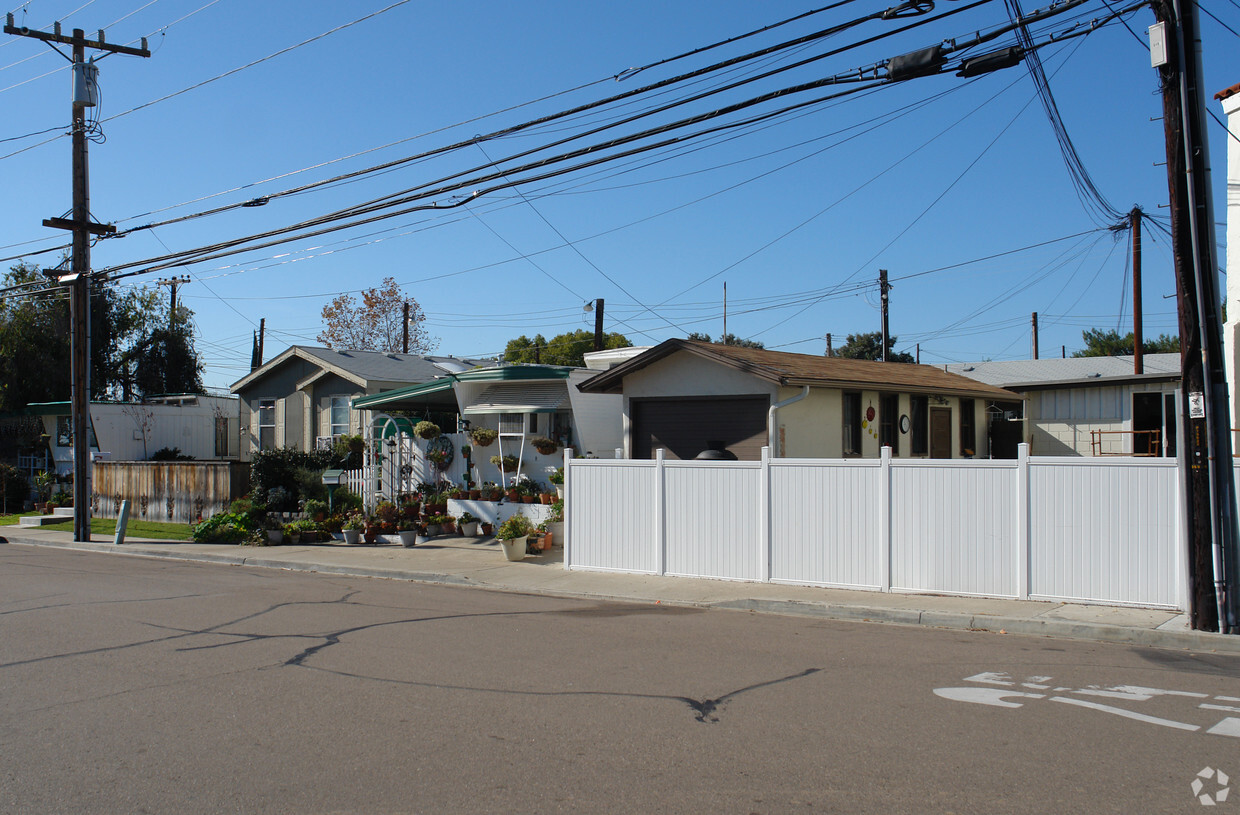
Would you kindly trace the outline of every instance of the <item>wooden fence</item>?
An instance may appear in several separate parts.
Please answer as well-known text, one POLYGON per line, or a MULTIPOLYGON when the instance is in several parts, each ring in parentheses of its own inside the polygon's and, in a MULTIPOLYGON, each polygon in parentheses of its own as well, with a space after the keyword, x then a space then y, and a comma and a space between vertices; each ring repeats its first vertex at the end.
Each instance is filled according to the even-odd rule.
POLYGON ((227 510, 231 501, 244 495, 249 490, 249 463, 217 461, 159 462, 119 462, 97 461, 93 465, 92 488, 92 515, 105 518, 117 518, 123 500, 130 500, 130 519, 190 523, 227 510))

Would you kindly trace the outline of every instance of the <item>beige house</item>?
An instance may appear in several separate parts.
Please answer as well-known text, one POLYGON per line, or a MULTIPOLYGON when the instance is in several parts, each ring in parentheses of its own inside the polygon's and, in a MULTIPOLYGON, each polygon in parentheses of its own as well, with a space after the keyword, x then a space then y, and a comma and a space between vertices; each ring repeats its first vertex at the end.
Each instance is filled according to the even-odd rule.
POLYGON ((799 354, 673 339, 654 347, 581 384, 582 392, 623 393, 624 454, 632 458, 650 458, 661 447, 668 458, 691 459, 708 450, 726 451, 743 460, 758 460, 762 446, 770 446, 772 456, 808 458, 879 457, 882 446, 890 446, 894 456, 941 458, 984 457, 990 454, 988 418, 997 404, 1019 403, 1019 396, 1006 390, 926 365, 888 363, 799 354))

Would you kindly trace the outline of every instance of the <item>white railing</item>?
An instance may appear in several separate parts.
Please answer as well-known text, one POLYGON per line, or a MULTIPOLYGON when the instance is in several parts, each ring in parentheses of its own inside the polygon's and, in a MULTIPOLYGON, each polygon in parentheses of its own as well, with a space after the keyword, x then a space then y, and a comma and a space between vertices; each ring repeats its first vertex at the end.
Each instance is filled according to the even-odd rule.
POLYGON ((1080 601, 1184 609, 1186 604, 1181 553, 1183 539, 1177 463, 1174 459, 1029 458, 1024 444, 1017 460, 921 460, 883 458, 864 460, 763 459, 757 462, 664 461, 568 459, 565 567, 878 590, 1080 601))

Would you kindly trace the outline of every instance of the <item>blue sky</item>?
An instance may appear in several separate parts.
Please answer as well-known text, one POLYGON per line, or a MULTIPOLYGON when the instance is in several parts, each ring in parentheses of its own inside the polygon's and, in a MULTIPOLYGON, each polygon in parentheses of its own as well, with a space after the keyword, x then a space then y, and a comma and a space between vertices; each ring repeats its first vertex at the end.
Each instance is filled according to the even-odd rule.
MULTIPOLYGON (((192 277, 179 294, 193 311, 209 387, 226 387, 247 373, 252 332, 266 318, 268 358, 292 343, 315 344, 322 306, 339 292, 361 290, 392 276, 421 304, 440 353, 493 357, 512 337, 594 327, 583 303, 604 297, 607 328, 644 345, 692 332, 721 333, 726 280, 729 331, 783 350, 822 354, 826 338, 879 330, 877 270, 889 270, 892 333, 925 363, 1030 357, 1030 314, 1039 311, 1042 356, 1078 349, 1087 327, 1131 329, 1132 307, 1126 239, 1116 240, 1079 200, 1027 70, 1020 66, 969 81, 944 73, 814 104, 781 117, 550 179, 526 182, 502 159, 691 93, 688 84, 639 95, 628 103, 302 193, 97 243, 91 261, 96 271, 286 226, 497 161, 515 184, 450 210, 414 213, 335 233, 123 280, 123 285, 146 285, 174 273, 192 277)), ((150 35, 151 59, 112 55, 99 62, 104 143, 91 145, 91 206, 95 219, 127 229, 249 200, 473 138, 882 10, 891 4, 857 1, 717 49, 614 79, 626 67, 644 66, 817 8, 793 2, 632 2, 620 5, 571 2, 241 2, 237 0, 33 0, 12 9, 20 26, 105 29, 111 43, 150 35)), ((1160 96, 1144 39, 1153 15, 1143 9, 1117 23, 1039 50, 1066 130, 1101 194, 1120 212, 1137 205, 1165 222, 1167 194, 1160 96)), ((63 244, 65 236, 39 224, 70 209, 70 144, 61 133, 70 113, 67 62, 41 42, 9 35, 0 40, 1 257, 63 244)), ((766 91, 854 71, 954 37, 959 42, 1008 20, 1004 3, 939 2, 929 15, 877 21, 762 59, 765 69, 841 49, 809 65, 578 141, 572 147, 731 104, 766 91)), ((1167 239, 1146 227, 1144 306, 1146 335, 1177 332, 1167 239)), ((1234 60, 1240 5, 1218 2, 1202 20, 1207 88, 1213 93, 1240 81, 1234 60)), ((1217 219, 1223 219, 1226 131, 1210 125, 1217 219)), ((1103 0, 1034 26, 1040 34, 1107 15, 1103 0)), ((751 115, 856 84, 795 95, 751 109, 751 115)), ((438 205, 453 203, 480 184, 432 197, 438 205)), ((724 82, 717 72, 690 86, 699 92, 724 82)), ((725 74, 731 81, 753 73, 755 62, 725 74)))

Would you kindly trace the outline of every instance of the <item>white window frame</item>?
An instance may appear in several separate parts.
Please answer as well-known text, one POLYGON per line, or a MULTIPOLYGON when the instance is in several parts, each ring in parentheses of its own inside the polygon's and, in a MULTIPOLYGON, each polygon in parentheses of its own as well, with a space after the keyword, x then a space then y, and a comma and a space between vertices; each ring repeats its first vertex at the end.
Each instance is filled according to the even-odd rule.
POLYGON ((328 420, 328 435, 334 437, 350 433, 351 419, 350 397, 346 395, 335 395, 329 397, 328 420), (340 401, 343 401, 344 419, 343 423, 336 422, 336 412, 340 401))
POLYGON ((277 425, 276 409, 277 401, 274 397, 267 399, 259 399, 256 410, 257 422, 256 421, 258 449, 274 449, 277 445, 276 433, 277 425), (263 442, 264 432, 269 427, 271 444, 264 446, 263 442), (269 411, 270 423, 264 423, 264 411, 269 411))

